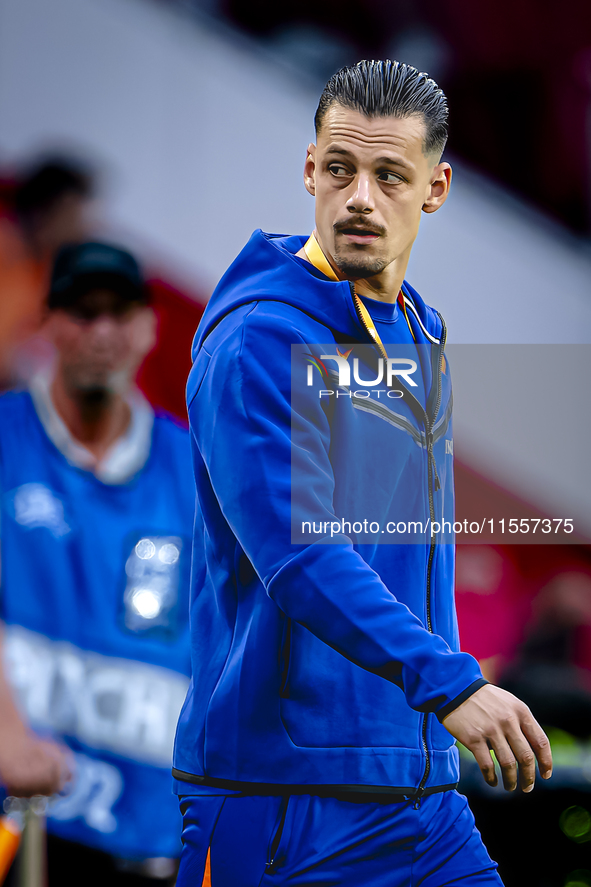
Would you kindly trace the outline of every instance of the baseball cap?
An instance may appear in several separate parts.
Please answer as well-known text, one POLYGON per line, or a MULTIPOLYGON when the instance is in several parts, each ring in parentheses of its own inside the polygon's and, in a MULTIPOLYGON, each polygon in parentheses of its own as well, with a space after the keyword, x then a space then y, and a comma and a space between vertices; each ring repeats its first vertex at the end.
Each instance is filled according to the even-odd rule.
POLYGON ((150 300, 139 264, 129 252, 115 245, 99 242, 86 242, 86 243, 67 245, 60 250, 55 258, 48 297, 48 309, 68 309, 83 295, 93 289, 108 289, 114 291, 123 299, 130 301, 138 301, 145 304, 150 300))

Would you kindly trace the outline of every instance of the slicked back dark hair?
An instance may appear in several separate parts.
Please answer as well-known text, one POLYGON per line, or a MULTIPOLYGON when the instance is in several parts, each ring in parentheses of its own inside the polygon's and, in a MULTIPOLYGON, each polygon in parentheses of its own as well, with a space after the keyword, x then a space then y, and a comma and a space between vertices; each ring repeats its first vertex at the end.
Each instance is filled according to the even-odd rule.
POLYGON ((369 61, 363 60, 352 66, 342 68, 333 75, 327 83, 321 96, 315 117, 316 134, 320 132, 326 112, 335 103, 360 112, 371 118, 391 116, 405 118, 416 114, 424 117, 426 128, 426 135, 423 149, 425 154, 437 154, 441 156, 447 140, 448 105, 445 95, 434 80, 410 65, 392 60, 369 61))

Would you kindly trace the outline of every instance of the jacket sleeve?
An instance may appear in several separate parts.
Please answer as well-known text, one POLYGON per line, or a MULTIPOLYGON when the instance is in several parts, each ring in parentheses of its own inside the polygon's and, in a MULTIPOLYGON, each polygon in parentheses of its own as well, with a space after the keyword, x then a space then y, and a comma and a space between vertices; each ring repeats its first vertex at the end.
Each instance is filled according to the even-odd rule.
POLYGON ((206 467, 223 516, 254 567, 267 592, 284 613, 355 664, 401 686, 409 705, 416 710, 447 713, 485 683, 476 660, 467 653, 453 652, 440 636, 429 633, 420 620, 399 600, 355 550, 347 537, 305 544, 291 544, 291 520, 336 521, 333 505, 334 479, 329 453, 330 427, 319 400, 304 385, 291 387, 292 344, 299 336, 292 331, 286 342, 286 327, 258 305, 228 337, 215 335, 216 345, 197 358, 205 367, 189 408, 191 430, 206 467))

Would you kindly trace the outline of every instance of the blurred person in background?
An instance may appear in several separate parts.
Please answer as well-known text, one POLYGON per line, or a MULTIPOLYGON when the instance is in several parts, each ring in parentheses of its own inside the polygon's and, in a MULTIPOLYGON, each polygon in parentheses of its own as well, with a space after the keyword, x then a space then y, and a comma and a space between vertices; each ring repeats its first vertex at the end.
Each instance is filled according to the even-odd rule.
POLYGON ((61 246, 87 239, 89 235, 87 213, 88 205, 94 190, 93 177, 87 168, 74 159, 56 157, 43 160, 21 174, 10 188, 6 188, 0 211, 0 389, 10 386, 17 371, 15 365, 15 353, 21 343, 38 330, 43 318, 43 309, 53 258, 61 246))
POLYGON ((513 660, 502 673, 500 683, 507 689, 519 695, 543 724, 557 728, 581 739, 591 738, 591 666, 589 638, 591 631, 591 577, 588 573, 570 570, 556 574, 538 593, 533 601, 524 639, 513 660))
POLYGON ((540 722, 549 727, 556 727, 582 739, 591 736, 591 575, 582 558, 573 557, 570 564, 544 563, 537 577, 533 576, 527 555, 531 558, 531 550, 524 555, 517 546, 463 545, 457 547, 456 566, 456 585, 459 627, 462 647, 478 659, 485 676, 516 695, 526 703, 540 722))
POLYGON ((478 658, 485 675, 523 700, 548 733, 556 761, 553 779, 544 785, 533 806, 517 794, 505 798, 485 788, 469 754, 463 752, 461 790, 466 793, 490 853, 499 861, 508 887, 588 884, 581 870, 588 870, 591 815, 589 811, 589 744, 591 737, 591 551, 588 547, 573 545, 463 545, 458 546, 456 563, 458 617, 462 647, 478 658), (582 815, 584 827, 570 831, 564 817, 582 815), (544 846, 544 855, 522 854, 523 845, 544 846))
POLYGON ((531 604, 532 583, 521 570, 515 546, 461 544, 456 546, 456 597, 459 631, 462 647, 478 660, 484 675, 488 680, 497 683, 506 666, 514 657, 523 638, 531 604))
POLYGON ((24 723, 15 726, 16 740, 28 726, 70 748, 74 776, 67 795, 50 803, 48 823, 48 884, 142 884, 173 877, 180 846, 180 818, 169 782, 174 725, 189 682, 188 573, 195 496, 187 432, 166 416, 156 414, 133 383, 138 366, 155 343, 155 319, 139 266, 130 253, 109 244, 88 242, 63 248, 54 264, 45 330, 57 353, 54 371, 34 377, 28 390, 7 393, 0 398, 0 487, 2 494, 2 585, 0 610, 4 624, 4 659, 24 723))

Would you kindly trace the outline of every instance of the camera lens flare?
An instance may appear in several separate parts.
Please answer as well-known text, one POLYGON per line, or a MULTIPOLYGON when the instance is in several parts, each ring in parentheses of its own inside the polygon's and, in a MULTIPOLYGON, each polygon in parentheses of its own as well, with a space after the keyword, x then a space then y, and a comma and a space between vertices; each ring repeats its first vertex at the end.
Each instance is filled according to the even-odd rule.
POLYGON ((145 619, 153 619, 157 617, 161 610, 161 602, 158 596, 152 590, 146 589, 138 589, 132 594, 131 601, 131 605, 138 615, 145 619))

